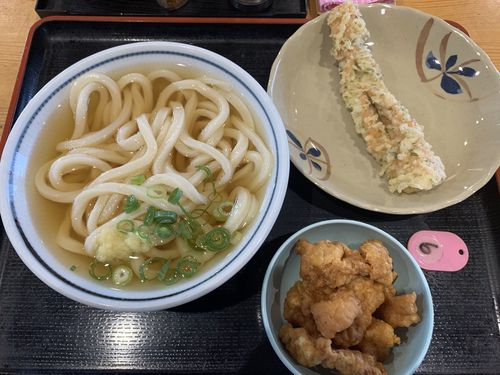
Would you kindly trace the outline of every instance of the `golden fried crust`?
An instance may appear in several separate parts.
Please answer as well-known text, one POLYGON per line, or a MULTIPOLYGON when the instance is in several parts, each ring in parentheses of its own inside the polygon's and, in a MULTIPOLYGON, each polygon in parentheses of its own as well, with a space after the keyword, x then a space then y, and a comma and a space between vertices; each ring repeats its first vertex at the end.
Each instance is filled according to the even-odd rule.
POLYGON ((329 300, 317 302, 311 306, 311 312, 317 328, 321 335, 327 338, 333 338, 337 333, 346 329, 351 326, 355 318, 356 318, 362 313, 360 301, 355 296, 353 292, 349 290, 344 290, 336 293, 329 300))
POLYGON ((300 364, 307 367, 312 367, 320 364, 326 357, 331 348, 331 340, 322 337, 314 338, 308 334, 304 328, 294 328, 290 325, 286 324, 281 327, 279 334, 280 339, 292 357, 300 364))
POLYGON ((362 339, 366 331, 367 327, 371 324, 372 316, 368 314, 363 313, 355 319, 352 325, 343 331, 339 332, 334 338, 334 343, 338 346, 346 349, 353 346, 357 345, 362 339))
POLYGON ((392 260, 387 250, 380 240, 367 240, 359 247, 359 251, 362 256, 370 266, 370 278, 373 280, 388 286, 392 285, 393 279, 392 266, 392 260))
POLYGON ((343 287, 342 289, 352 291, 361 304, 362 313, 356 318, 351 326, 345 330, 337 334, 334 339, 334 342, 341 347, 346 348, 357 344, 361 341, 366 330, 371 323, 372 319, 372 315, 385 300, 384 286, 367 278, 361 277, 355 279, 350 283, 343 287))
POLYGON ((423 127, 411 116, 409 112, 390 92, 383 80, 381 69, 365 42, 370 35, 358 9, 352 4, 342 4, 330 13, 326 20, 331 32, 332 49, 331 53, 338 62, 340 75, 340 92, 347 108, 351 113, 356 132, 362 136, 369 152, 380 163, 380 174, 386 176, 389 191, 396 193, 411 193, 421 190, 429 190, 443 182, 446 176, 442 161, 433 151, 431 146, 424 138, 423 127))
MULTIPOLYGON (((394 285, 389 285, 391 286, 385 286, 384 292, 386 300, 396 295, 396 289, 392 286, 394 285)), ((394 271, 393 274, 396 274, 394 271)), ((395 280, 395 277, 394 278, 395 280)))
POLYGON ((371 314, 384 302, 385 298, 384 291, 385 287, 384 286, 365 277, 358 277, 350 283, 343 287, 342 289, 351 290, 361 303, 362 308, 363 312, 368 312, 371 314))
POLYGON ((400 344, 400 339, 394 332, 394 328, 387 323, 374 317, 369 327, 368 327, 362 340, 358 345, 360 350, 364 353, 371 354, 379 361, 383 362, 389 357, 390 351, 395 344, 400 344))
POLYGON ((288 324, 281 327, 279 334, 280 339, 289 353, 299 364, 309 367, 320 365, 326 368, 337 369, 342 375, 379 375, 386 374, 385 370, 382 364, 377 362, 373 356, 350 350, 332 350, 331 345, 331 340, 321 337, 315 338, 309 335, 304 328, 294 328, 288 324))
POLYGON ((295 250, 298 255, 302 256, 302 258, 307 257, 311 263, 311 265, 317 267, 337 261, 343 258, 345 245, 339 242, 334 242, 327 240, 323 240, 313 244, 303 239, 299 239, 295 246, 295 250))
POLYGON ((304 324, 305 319, 304 315, 302 311, 303 297, 301 290, 302 281, 297 281, 288 291, 285 299, 284 314, 284 318, 291 324, 295 326, 300 326, 304 324))
POLYGON ((351 375, 385 375, 387 373, 383 365, 377 361, 372 355, 363 353, 355 350, 349 350, 339 349, 337 350, 332 350, 330 355, 323 361, 322 366, 328 368, 335 368, 340 374, 351 375))
POLYGON ((376 314, 383 320, 395 328, 400 327, 408 327, 419 322, 421 317, 418 314, 418 309, 416 303, 416 293, 414 292, 409 294, 389 297, 379 309, 376 314))
POLYGON ((368 275, 370 267, 362 258, 353 254, 354 252, 340 242, 320 241, 315 244, 311 244, 305 240, 301 239, 296 243, 295 250, 301 257, 300 275, 312 290, 320 290, 326 287, 334 289, 346 284, 353 280, 358 275, 368 275))
POLYGON ((330 28, 333 45, 332 53, 337 60, 344 58, 350 54, 351 49, 357 45, 362 43, 369 38, 369 33, 357 7, 351 3, 345 3, 338 6, 336 10, 332 11, 327 19, 327 23, 330 28))
POLYGON ((373 240, 364 242, 358 251, 353 251, 341 242, 323 241, 313 244, 301 239, 296 243, 295 250, 301 257, 300 272, 302 280, 295 283, 285 296, 284 317, 289 323, 280 329, 280 338, 291 355, 300 363, 309 367, 319 365, 337 370, 342 374, 386 374, 384 367, 378 360, 382 361, 387 359, 393 346, 400 343, 400 339, 394 332, 394 327, 408 326, 419 321, 415 293, 396 297, 396 291, 392 284, 398 275, 392 269, 392 261, 387 250, 380 241, 373 240), (383 321, 373 317, 374 312, 383 321))
POLYGON ((312 316, 310 308, 313 302, 302 281, 297 281, 290 289, 287 293, 285 300, 284 313, 284 317, 289 323, 295 327, 300 326, 304 327, 310 335, 316 336, 319 334, 312 316))

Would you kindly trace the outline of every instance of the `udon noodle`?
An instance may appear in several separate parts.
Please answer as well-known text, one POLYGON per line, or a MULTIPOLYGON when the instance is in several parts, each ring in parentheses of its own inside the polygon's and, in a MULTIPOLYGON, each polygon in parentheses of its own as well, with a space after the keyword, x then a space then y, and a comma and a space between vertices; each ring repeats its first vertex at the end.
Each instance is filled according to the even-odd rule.
POLYGON ((102 73, 90 73, 78 78, 71 87, 69 102, 74 117, 71 137, 57 144, 58 157, 44 164, 36 173, 35 186, 42 196, 65 207, 66 213, 56 236, 57 244, 66 251, 89 257, 89 273, 98 280, 111 279, 118 285, 125 285, 133 278, 145 281, 156 279, 168 284, 190 276, 219 252, 229 250, 241 237, 241 232, 256 216, 260 207, 258 195, 268 181, 273 165, 271 153, 258 133, 252 112, 226 82, 204 76, 195 79, 182 77, 180 73, 172 70, 160 69, 146 74, 128 73, 115 80, 102 73))

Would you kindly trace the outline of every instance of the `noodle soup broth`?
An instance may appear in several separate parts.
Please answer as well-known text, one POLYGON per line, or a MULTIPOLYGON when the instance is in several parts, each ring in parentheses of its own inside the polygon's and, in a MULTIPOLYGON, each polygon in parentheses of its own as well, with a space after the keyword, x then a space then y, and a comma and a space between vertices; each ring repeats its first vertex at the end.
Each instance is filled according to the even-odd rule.
POLYGON ((201 72, 183 65, 162 65, 158 64, 124 69, 112 74, 80 77, 72 87, 72 95, 59 105, 40 133, 28 167, 26 183, 30 210, 41 239, 63 265, 78 275, 110 288, 129 289, 168 288, 170 284, 184 282, 195 274, 206 272, 228 255, 242 239, 258 213, 274 163, 258 118, 244 98, 215 76, 207 77, 201 72), (113 124, 127 105, 129 113, 103 141, 88 142, 88 138, 113 124), (211 235, 217 240, 223 238, 224 246, 216 249, 202 241, 211 235), (123 286, 115 281, 128 276, 114 271, 123 266, 129 269, 131 277, 123 286), (180 259, 188 259, 186 274, 180 274, 180 259), (115 105, 113 96, 118 86, 122 105, 115 105), (147 223, 149 210, 161 219, 147 223), (177 215, 175 221, 160 222, 173 212, 177 215), (182 195, 178 202, 171 198, 176 191, 182 195), (60 230, 66 218, 69 229, 60 230), (61 163, 47 162, 67 157, 61 163), (77 122, 76 126, 74 112, 81 114, 77 122), (66 202, 57 202, 61 195, 66 202), (224 114, 224 100, 228 113, 224 114), (40 172, 48 164, 46 173, 40 172), (115 243, 106 242, 111 237, 115 243), (82 199, 85 194, 92 197, 82 199))

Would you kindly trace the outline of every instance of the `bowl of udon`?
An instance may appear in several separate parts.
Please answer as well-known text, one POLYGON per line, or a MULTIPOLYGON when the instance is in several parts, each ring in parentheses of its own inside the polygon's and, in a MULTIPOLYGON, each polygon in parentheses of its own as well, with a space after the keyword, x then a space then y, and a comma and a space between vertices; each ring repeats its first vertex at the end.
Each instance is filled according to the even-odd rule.
POLYGON ((99 308, 130 311, 148 311, 174 307, 205 295, 225 282, 243 267, 260 248, 277 218, 285 195, 289 169, 286 135, 280 116, 262 87, 243 69, 220 55, 195 46, 166 42, 144 42, 124 45, 99 52, 67 68, 43 87, 26 106, 13 127, 3 152, 0 167, 0 210, 6 232, 19 257, 36 276, 53 289, 76 301, 99 308))

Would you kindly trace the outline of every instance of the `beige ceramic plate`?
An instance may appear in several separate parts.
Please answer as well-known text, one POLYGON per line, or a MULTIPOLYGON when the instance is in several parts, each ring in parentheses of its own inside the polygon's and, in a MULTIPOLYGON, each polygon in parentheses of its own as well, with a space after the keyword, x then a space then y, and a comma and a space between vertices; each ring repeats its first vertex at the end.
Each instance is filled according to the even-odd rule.
POLYGON ((448 177, 443 184, 429 192, 397 195, 389 192, 384 179, 378 176, 378 165, 367 152, 363 141, 355 132, 353 122, 340 97, 338 68, 329 53, 331 46, 325 14, 301 27, 283 46, 272 67, 268 90, 282 117, 287 128, 292 162, 309 179, 331 195, 357 206, 371 210, 396 214, 420 213, 434 211, 462 201, 486 184, 500 164, 500 77, 487 55, 465 35, 442 20, 410 8, 381 5, 373 5, 360 8, 371 34, 370 42, 374 56, 381 66, 386 84, 425 129, 425 136, 444 163, 448 177))

